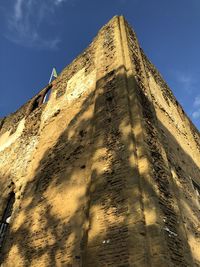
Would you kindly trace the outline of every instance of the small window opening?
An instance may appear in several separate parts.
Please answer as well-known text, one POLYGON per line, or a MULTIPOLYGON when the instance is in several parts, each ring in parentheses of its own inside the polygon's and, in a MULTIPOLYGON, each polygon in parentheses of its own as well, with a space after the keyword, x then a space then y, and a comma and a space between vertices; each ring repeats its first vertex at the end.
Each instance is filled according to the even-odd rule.
POLYGON ((200 196, 200 186, 193 180, 192 179, 192 183, 195 190, 198 196, 199 198, 200 196))
POLYGON ((0 250, 1 248, 3 243, 6 235, 6 233, 8 229, 12 213, 13 209, 13 207, 15 200, 15 194, 16 193, 12 192, 9 197, 7 203, 7 205, 3 214, 2 219, 0 222, 0 250))
POLYGON ((34 110, 39 107, 39 98, 37 98, 34 102, 32 108, 32 110, 34 110))
POLYGON ((46 93, 44 96, 43 100, 43 104, 44 103, 48 102, 49 99, 51 94, 51 87, 46 93))

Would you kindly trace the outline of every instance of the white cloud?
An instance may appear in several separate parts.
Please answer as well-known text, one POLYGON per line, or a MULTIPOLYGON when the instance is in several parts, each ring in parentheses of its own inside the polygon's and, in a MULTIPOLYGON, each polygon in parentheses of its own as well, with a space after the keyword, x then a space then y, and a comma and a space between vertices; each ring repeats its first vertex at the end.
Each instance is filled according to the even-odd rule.
POLYGON ((54 14, 60 5, 60 4, 65 2, 67 0, 47 0, 43 1, 37 0, 16 0, 12 8, 8 13, 6 17, 7 29, 6 36, 9 40, 13 42, 27 47, 42 48, 49 49, 53 49, 57 48, 60 39, 56 33, 51 32, 48 38, 48 31, 46 31, 45 36, 42 32, 42 27, 44 31, 45 26, 49 26, 51 20, 55 19, 54 14))
POLYGON ((192 118, 195 119, 195 120, 200 118, 200 95, 199 95, 195 97, 193 104, 194 108, 194 111, 192 113, 192 118))
POLYGON ((67 1, 65 0, 56 0, 54 1, 56 5, 61 4, 61 3, 67 1))
POLYGON ((194 102, 194 106, 196 107, 200 107, 200 95, 198 96, 196 96, 194 102))
POLYGON ((200 118, 200 109, 198 110, 193 112, 192 115, 193 119, 196 119, 200 118))
POLYGON ((22 5, 24 0, 17 0, 14 7, 14 15, 16 20, 20 19, 22 16, 22 5))
POLYGON ((176 80, 178 83, 178 85, 183 94, 186 94, 190 99, 194 99, 192 102, 188 101, 188 104, 191 103, 190 106, 190 112, 191 116, 194 120, 198 120, 200 117, 200 96, 199 94, 195 96, 196 92, 199 87, 200 82, 199 77, 199 73, 194 71, 192 72, 177 71, 175 72, 174 72, 176 80))
POLYGON ((194 76, 192 74, 188 73, 180 72, 179 71, 175 73, 176 78, 179 83, 181 84, 182 88, 183 89, 189 92, 191 92, 193 89, 196 82, 196 80, 194 76))

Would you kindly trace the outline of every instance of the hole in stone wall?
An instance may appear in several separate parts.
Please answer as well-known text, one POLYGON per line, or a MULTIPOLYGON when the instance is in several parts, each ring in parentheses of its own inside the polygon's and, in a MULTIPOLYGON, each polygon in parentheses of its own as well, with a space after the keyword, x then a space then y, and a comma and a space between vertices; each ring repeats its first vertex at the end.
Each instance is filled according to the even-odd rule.
POLYGON ((40 93, 40 94, 33 99, 30 103, 29 107, 27 111, 27 116, 36 109, 40 107, 41 105, 49 100, 51 93, 51 87, 53 86, 49 85, 48 87, 41 92, 40 93))
POLYGON ((110 96, 105 99, 110 102, 111 102, 113 98, 110 96))
POLYGON ((40 97, 37 97, 34 101, 31 108, 31 112, 38 108, 40 104, 40 97))
POLYGON ((83 165, 79 168, 84 169, 87 167, 84 165, 83 165))
POLYGON ((83 137, 84 137, 85 133, 82 129, 79 133, 80 136, 83 137))

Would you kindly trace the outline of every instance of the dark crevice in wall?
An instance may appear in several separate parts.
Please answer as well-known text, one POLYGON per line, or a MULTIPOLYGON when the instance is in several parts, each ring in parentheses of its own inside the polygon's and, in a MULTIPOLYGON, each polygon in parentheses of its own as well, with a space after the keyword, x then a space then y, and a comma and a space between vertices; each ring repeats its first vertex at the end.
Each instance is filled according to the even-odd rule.
POLYGON ((44 99, 49 90, 51 90, 52 86, 52 84, 50 84, 46 87, 37 95, 31 100, 29 105, 27 109, 26 116, 28 117, 33 111, 42 106, 42 105, 44 101, 44 99))

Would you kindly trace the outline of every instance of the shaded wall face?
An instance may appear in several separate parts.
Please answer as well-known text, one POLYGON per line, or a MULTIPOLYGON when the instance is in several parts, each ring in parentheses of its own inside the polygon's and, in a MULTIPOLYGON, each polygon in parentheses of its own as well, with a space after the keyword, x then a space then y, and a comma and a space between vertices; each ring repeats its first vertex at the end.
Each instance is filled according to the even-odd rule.
POLYGON ((147 75, 152 100, 156 113, 161 138, 167 157, 169 166, 172 176, 174 190, 173 192, 178 200, 178 205, 180 210, 182 221, 185 227, 187 237, 194 260, 198 267, 200 263, 200 214, 199 212, 200 208, 199 189, 196 184, 200 185, 200 136, 198 130, 193 125, 187 116, 158 72, 153 66, 143 54, 143 58, 147 75))
POLYGON ((132 65, 133 81, 137 97, 137 103, 141 120, 142 135, 141 139, 136 138, 137 148, 141 147, 141 151, 137 153, 138 157, 138 167, 142 180, 142 188, 144 211, 148 244, 153 249, 150 249, 151 265, 156 266, 192 266, 200 264, 199 259, 200 252, 199 247, 199 203, 196 192, 192 186, 192 180, 186 178, 193 174, 193 178, 199 185, 199 164, 200 152, 199 148, 200 142, 198 131, 189 120, 158 72, 155 68, 148 60, 140 48, 135 34, 127 23, 126 28, 130 58, 132 65), (161 258, 158 253, 168 262, 160 262, 161 258), (163 245, 161 247, 157 246, 158 242, 163 245), (151 205, 154 212, 149 211, 151 205), (152 220, 151 213, 155 215, 152 220), (155 227, 158 223, 159 227, 155 227))

